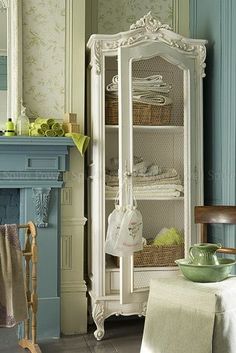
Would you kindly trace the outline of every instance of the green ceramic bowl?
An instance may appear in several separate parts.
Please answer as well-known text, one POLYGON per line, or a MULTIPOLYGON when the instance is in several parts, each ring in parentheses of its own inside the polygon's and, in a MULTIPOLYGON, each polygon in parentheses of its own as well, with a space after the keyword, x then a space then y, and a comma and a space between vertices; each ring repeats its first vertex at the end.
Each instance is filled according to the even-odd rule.
POLYGON ((227 278, 231 271, 233 266, 236 262, 234 259, 220 258, 219 261, 219 265, 197 265, 190 263, 190 259, 181 259, 174 261, 179 267, 184 276, 190 280, 194 282, 200 282, 204 283, 211 282, 218 282, 223 280, 227 278))

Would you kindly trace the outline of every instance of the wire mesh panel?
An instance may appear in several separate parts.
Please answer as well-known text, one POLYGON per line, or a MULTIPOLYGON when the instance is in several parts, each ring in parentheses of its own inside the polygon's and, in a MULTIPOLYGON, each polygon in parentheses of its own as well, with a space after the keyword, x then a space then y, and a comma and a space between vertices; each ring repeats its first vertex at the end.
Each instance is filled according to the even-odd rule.
POLYGON ((150 125, 175 125, 179 126, 183 125, 184 110, 183 97, 183 71, 159 56, 156 56, 148 59, 138 60, 132 62, 133 93, 137 87, 137 99, 134 99, 133 104, 133 111, 136 111, 137 102, 149 102, 150 110, 150 125), (153 123, 151 119, 155 119, 157 114, 160 114, 160 119, 153 123), (164 97, 166 97, 166 104, 163 104, 164 97), (149 99, 145 99, 146 96, 149 99))

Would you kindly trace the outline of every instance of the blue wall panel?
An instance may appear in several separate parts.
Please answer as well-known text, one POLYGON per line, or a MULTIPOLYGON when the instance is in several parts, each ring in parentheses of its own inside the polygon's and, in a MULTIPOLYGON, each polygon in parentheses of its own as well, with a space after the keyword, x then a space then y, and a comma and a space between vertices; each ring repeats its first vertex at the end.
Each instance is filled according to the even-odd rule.
MULTIPOLYGON (((236 96, 236 0, 190 0, 190 27, 191 37, 196 38, 204 38, 208 40, 206 67, 206 77, 204 80, 204 154, 205 204, 215 204, 236 205, 235 182, 236 161, 235 157, 236 141, 236 108, 235 104, 236 96)), ((236 235, 234 226, 227 226, 219 228, 215 227, 211 231, 210 240, 215 241, 222 240, 226 246, 235 246, 236 235)))
POLYGON ((205 173, 204 177, 205 183, 204 187, 205 191, 205 204, 220 204, 222 200, 222 152, 221 133, 222 125, 221 102, 220 95, 221 97, 221 31, 220 4, 221 0, 216 0, 196 1, 194 0, 190 2, 190 24, 191 36, 195 38, 203 38, 208 40, 206 64, 206 77, 203 81, 204 85, 204 167, 205 173))

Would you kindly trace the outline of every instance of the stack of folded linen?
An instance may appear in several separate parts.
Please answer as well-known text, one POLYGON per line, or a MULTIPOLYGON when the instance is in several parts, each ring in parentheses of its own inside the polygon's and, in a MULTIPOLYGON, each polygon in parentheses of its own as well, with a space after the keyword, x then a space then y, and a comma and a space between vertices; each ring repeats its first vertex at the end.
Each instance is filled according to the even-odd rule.
MULTIPOLYGON (((148 194, 150 194, 154 197, 164 198, 169 197, 180 197, 184 190, 180 177, 175 169, 162 170, 156 165, 151 165, 152 170, 156 170, 156 172, 151 175, 149 173, 150 168, 151 167, 147 168, 147 172, 140 175, 135 173, 132 179, 133 183, 133 190, 135 196, 144 197, 148 194)), ((106 180, 106 197, 113 197, 118 192, 119 186, 119 180, 118 176, 114 171, 110 172, 107 169, 106 180)))
MULTIPOLYGON (((167 105, 172 103, 172 100, 164 94, 168 94, 170 92, 171 86, 163 81, 162 75, 153 75, 143 78, 133 77, 132 82, 133 97, 133 101, 154 105, 167 105)), ((112 78, 112 82, 107 85, 106 89, 110 97, 117 98, 118 94, 118 74, 112 78)))

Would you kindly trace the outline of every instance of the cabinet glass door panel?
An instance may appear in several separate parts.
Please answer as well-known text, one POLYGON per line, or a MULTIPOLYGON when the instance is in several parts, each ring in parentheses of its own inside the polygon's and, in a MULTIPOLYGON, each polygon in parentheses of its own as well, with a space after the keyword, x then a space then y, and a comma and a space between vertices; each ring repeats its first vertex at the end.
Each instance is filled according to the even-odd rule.
POLYGON ((138 202, 138 209, 142 212, 143 222, 143 238, 144 250, 135 254, 131 259, 123 258, 123 268, 121 265, 121 302, 125 303, 131 300, 138 301, 141 296, 140 290, 145 290, 149 285, 150 278, 155 278, 162 275, 162 270, 166 274, 176 272, 176 265, 174 260, 184 256, 185 209, 184 186, 185 165, 184 150, 184 77, 182 69, 160 56, 147 56, 146 48, 132 49, 120 48, 120 70, 127 75, 127 83, 120 86, 121 107, 120 118, 124 119, 122 108, 131 114, 125 120, 132 125, 132 130, 128 124, 125 128, 120 125, 120 139, 126 142, 126 149, 120 152, 120 163, 124 162, 123 173, 131 174, 131 178, 132 191, 129 196, 129 203, 134 196, 138 202), (140 55, 143 49, 144 54, 140 55))
MULTIPOLYGON (((104 238, 106 237, 108 224, 108 218, 114 209, 115 205, 115 199, 118 198, 118 184, 119 186, 118 177, 119 162, 118 133, 118 89, 117 74, 118 76, 117 56, 107 56, 105 59, 105 90, 104 94, 105 98, 105 140, 105 194, 105 231, 104 238)), ((112 285, 112 281, 116 284, 116 278, 119 271, 119 263, 116 257, 105 253, 105 295, 118 293, 118 289, 116 285, 112 285)))

